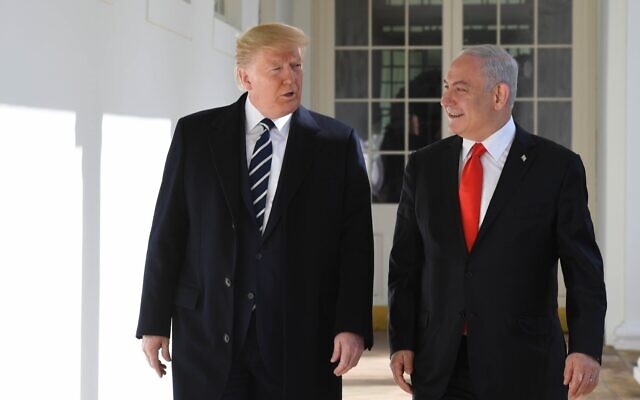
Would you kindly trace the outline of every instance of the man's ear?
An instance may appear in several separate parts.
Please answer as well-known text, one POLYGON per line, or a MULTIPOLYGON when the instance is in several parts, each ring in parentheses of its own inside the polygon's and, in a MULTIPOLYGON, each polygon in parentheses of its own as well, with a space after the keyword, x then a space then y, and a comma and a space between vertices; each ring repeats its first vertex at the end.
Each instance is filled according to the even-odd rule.
POLYGON ((238 77, 240 82, 244 89, 248 91, 252 89, 251 78, 250 80, 249 74, 248 74, 246 69, 242 68, 238 68, 238 77))
POLYGON ((507 106, 510 92, 509 86, 505 83, 499 83, 495 86, 493 95, 494 97, 494 107, 496 110, 500 110, 507 106))

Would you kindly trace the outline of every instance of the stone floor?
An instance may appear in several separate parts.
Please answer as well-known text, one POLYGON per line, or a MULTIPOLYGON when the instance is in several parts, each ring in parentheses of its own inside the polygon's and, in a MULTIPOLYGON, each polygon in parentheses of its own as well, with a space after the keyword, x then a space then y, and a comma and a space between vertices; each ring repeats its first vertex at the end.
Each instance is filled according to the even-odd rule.
MULTIPOLYGON (((384 332, 376 332, 374 351, 365 352, 358 366, 347 374, 343 381, 343 400, 410 400, 410 396, 406 394, 396 386, 392 379, 388 364, 389 357, 386 336, 384 332)), ((588 400, 640 400, 640 385, 634 380, 632 371, 640 355, 640 351, 620 351, 606 346, 603 355, 603 366, 600 383, 593 393, 581 399, 588 400)))

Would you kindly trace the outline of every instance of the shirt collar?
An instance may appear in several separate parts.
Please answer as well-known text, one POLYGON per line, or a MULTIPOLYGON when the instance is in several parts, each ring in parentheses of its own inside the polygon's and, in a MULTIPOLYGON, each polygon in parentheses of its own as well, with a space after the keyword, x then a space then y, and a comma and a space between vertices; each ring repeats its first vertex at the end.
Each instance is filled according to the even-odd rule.
MULTIPOLYGON (((512 117, 510 117, 508 121, 498 130, 481 142, 483 144, 487 151, 494 160, 498 160, 506 149, 512 142, 515 136, 516 127, 512 117)), ((472 147, 476 142, 465 138, 463 138, 463 145, 462 154, 464 154, 464 159, 466 159, 472 147)))
MULTIPOLYGON (((245 131, 248 135, 254 127, 255 128, 261 120, 265 118, 261 113, 251 102, 248 95, 245 102, 245 109, 246 129, 245 131)), ((277 132, 271 132, 271 134, 282 135, 285 130, 283 129, 290 120, 292 116, 292 112, 282 117, 272 120, 274 124, 277 129, 277 132)))

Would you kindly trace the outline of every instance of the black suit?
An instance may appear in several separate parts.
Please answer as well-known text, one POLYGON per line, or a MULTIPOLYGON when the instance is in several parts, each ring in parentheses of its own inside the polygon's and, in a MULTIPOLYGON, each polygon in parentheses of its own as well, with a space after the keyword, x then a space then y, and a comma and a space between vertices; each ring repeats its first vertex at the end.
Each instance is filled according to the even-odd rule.
POLYGON ((364 336, 366 348, 372 346, 371 313, 373 269, 370 191, 357 133, 344 124, 300 107, 292 116, 287 146, 274 202, 264 235, 258 235, 247 185, 244 96, 231 105, 190 115, 179 120, 168 156, 150 235, 137 335, 168 335, 173 322, 173 370, 175 399, 218 399, 224 389, 234 351, 238 351, 253 311, 259 347, 267 366, 281 369, 285 399, 340 399, 341 380, 333 376, 330 362, 334 335, 346 331, 364 336), (246 298, 249 291, 256 296, 252 299, 246 298))
POLYGON ((601 356, 606 305, 602 260, 595 239, 588 207, 584 167, 578 155, 552 142, 525 132, 519 127, 471 253, 467 252, 462 228, 458 195, 458 176, 462 139, 457 136, 446 138, 411 155, 407 167, 398 213, 389 273, 390 341, 392 352, 404 349, 416 351, 412 380, 416 399, 440 399, 444 393, 455 362, 464 321, 468 323, 468 347, 470 371, 475 392, 479 400, 520 399, 564 399, 568 393, 562 383, 566 347, 557 313, 557 262, 560 258, 567 289, 567 314, 570 331, 569 351, 585 353, 599 360, 601 356))

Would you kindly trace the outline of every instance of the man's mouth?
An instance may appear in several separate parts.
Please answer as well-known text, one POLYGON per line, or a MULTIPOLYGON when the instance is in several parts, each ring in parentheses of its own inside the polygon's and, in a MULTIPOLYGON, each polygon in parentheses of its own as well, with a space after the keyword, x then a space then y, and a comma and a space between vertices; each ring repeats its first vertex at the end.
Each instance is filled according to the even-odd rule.
POLYGON ((449 111, 447 109, 447 114, 449 118, 454 119, 461 117, 465 114, 461 112, 457 112, 449 111))
POLYGON ((281 95, 284 97, 290 99, 295 97, 295 92, 293 91, 288 91, 290 92, 286 92, 281 95))

